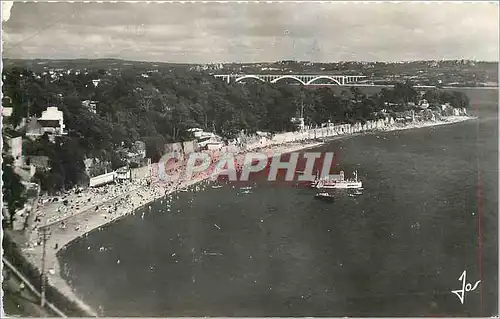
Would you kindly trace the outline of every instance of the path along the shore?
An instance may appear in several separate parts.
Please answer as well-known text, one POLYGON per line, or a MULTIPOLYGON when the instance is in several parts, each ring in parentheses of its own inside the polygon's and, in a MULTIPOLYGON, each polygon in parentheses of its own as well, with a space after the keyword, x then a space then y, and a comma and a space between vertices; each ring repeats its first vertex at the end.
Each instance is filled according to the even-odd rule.
MULTIPOLYGON (((41 197, 36 212, 35 223, 30 226, 29 245, 23 251, 31 263, 37 268, 41 268, 43 250, 39 230, 42 225, 48 225, 49 234, 46 244, 45 269, 47 270, 47 279, 49 284, 57 289, 70 300, 78 304, 80 308, 92 316, 100 315, 76 296, 69 285, 61 276, 61 268, 56 255, 58 251, 77 238, 85 236, 91 231, 95 229, 99 230, 105 225, 135 211, 139 208, 166 195, 166 200, 175 196, 174 191, 188 187, 208 179, 211 174, 199 174, 188 180, 181 180, 177 183, 168 185, 155 183, 148 177, 134 182, 130 181, 120 185, 109 185, 94 189, 90 188, 82 191, 61 196, 57 202, 53 202, 53 198, 41 197)), ((269 154, 289 153, 319 146, 323 143, 310 142, 296 142, 279 145, 263 147, 258 151, 269 154)), ((463 116, 453 116, 443 121, 414 123, 409 125, 392 125, 377 130, 379 131, 392 131, 426 127, 459 122, 472 118, 463 116)), ((338 138, 350 136, 342 135, 338 138)))

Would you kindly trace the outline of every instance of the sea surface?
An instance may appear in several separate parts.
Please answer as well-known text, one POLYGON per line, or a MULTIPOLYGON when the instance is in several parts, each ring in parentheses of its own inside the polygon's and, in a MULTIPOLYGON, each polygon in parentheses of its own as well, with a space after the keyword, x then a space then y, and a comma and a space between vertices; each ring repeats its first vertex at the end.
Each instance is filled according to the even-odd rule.
POLYGON ((178 198, 167 203, 165 199, 92 233, 87 237, 74 242, 59 254, 64 276, 84 301, 107 316, 482 316, 498 314, 498 94, 496 90, 470 90, 465 90, 471 100, 473 113, 478 110, 478 120, 430 128, 373 134, 336 140, 316 150, 336 152, 336 166, 349 174, 355 168, 365 186, 361 196, 338 190, 335 204, 314 200, 315 190, 298 187, 284 187, 257 180, 251 189, 245 190, 230 185, 215 189, 209 186, 203 191, 179 193, 178 198), (463 288, 459 277, 467 270, 467 283, 482 282, 475 291, 466 292, 464 304, 451 291, 463 288))

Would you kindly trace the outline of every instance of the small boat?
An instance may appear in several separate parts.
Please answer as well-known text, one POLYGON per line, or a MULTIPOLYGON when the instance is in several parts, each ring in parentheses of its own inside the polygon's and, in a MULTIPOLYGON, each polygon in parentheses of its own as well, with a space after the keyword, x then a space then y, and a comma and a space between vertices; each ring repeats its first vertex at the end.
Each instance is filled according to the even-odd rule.
POLYGON ((315 188, 322 189, 358 189, 362 188, 362 182, 358 180, 357 171, 353 172, 354 178, 352 179, 344 179, 344 172, 340 170, 340 175, 336 176, 332 178, 328 176, 320 178, 321 177, 317 176, 316 180, 312 182, 311 186, 315 188))
POLYGON ((326 192, 320 192, 322 193, 317 193, 315 196, 315 198, 324 200, 333 201, 334 199, 334 198, 333 194, 330 194, 326 192))
POLYGON ((222 185, 216 185, 212 186, 213 189, 217 189, 223 187, 222 185))

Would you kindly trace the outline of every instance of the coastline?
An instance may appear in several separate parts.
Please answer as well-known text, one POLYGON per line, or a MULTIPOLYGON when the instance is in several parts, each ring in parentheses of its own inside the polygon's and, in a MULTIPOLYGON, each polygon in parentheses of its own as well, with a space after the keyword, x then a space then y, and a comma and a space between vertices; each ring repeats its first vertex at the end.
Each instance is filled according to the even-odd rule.
MULTIPOLYGON (((166 196, 171 196, 180 189, 193 186, 210 178, 210 174, 205 174, 186 181, 182 181, 175 187, 168 187, 164 185, 154 184, 150 186, 144 185, 139 186, 103 202, 94 203, 77 214, 65 215, 55 222, 50 216, 45 216, 50 222, 46 227, 51 230, 46 243, 45 268, 47 272, 47 283, 57 289, 71 301, 75 303, 90 316, 98 317, 100 315, 76 295, 71 288, 68 282, 62 278, 61 273, 64 269, 64 265, 60 265, 57 255, 62 251, 73 241, 86 236, 93 231, 100 230, 105 226, 135 212, 150 203, 166 196), (126 199, 126 203, 113 212, 108 212, 106 209, 126 199), (61 228, 61 222, 65 223, 65 227, 61 228)), ((308 142, 289 145, 279 145, 267 147, 268 151, 275 153, 287 153, 317 147, 324 143, 308 142)), ((33 247, 23 248, 23 253, 31 264, 37 268, 41 268, 43 251, 42 246, 38 245, 33 247)), ((31 241, 36 238, 37 229, 33 229, 30 237, 31 241)))
MULTIPOLYGON (((45 269, 47 270, 47 283, 58 290, 91 316, 99 316, 99 314, 76 295, 71 288, 69 283, 62 278, 61 274, 64 269, 64 265, 60 265, 57 256, 62 251, 73 241, 88 235, 91 231, 99 231, 106 225, 114 222, 130 214, 134 214, 139 209, 165 196, 171 196, 179 189, 186 188, 207 180, 211 175, 203 174, 189 180, 184 180, 175 186, 167 186, 154 183, 148 186, 145 180, 133 183, 124 192, 120 187, 115 191, 119 194, 100 201, 92 193, 88 195, 87 206, 82 207, 78 212, 71 211, 53 223, 50 215, 57 215, 61 217, 60 213, 53 209, 51 204, 40 209, 46 211, 43 218, 46 222, 51 221, 52 223, 48 226, 50 230, 50 235, 46 243, 45 269), (65 225, 64 229, 60 227, 62 221, 65 225)), ((420 122, 408 124, 396 124, 382 128, 351 134, 345 134, 336 136, 331 140, 373 133, 396 131, 437 126, 461 122, 476 118, 465 116, 451 116, 439 121, 420 122)), ((290 153, 320 146, 325 143, 308 140, 266 146, 260 149, 261 152, 278 153, 290 153)), ((42 247, 40 245, 23 249, 23 253, 33 266, 40 268, 42 257, 42 247)), ((36 238, 37 229, 33 228, 30 240, 36 238)), ((257 151, 253 149, 245 152, 257 151)))
MULTIPOLYGON (((444 86, 440 88, 443 89, 453 89, 457 90, 462 89, 473 89, 494 90, 498 90, 499 86, 444 86)), ((350 84, 350 86, 365 87, 394 87, 394 85, 392 84, 361 84, 353 83, 355 84, 350 84)), ((415 88, 439 88, 436 86, 416 85, 415 88)))

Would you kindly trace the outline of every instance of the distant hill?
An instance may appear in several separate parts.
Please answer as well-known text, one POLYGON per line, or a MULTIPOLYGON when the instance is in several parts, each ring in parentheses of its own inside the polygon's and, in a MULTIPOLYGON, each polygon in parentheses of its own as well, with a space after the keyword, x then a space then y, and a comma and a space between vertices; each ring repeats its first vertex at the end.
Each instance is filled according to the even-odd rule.
POLYGON ((90 68, 94 69, 125 68, 132 67, 145 68, 160 67, 158 68, 173 67, 178 67, 185 68, 191 66, 188 64, 180 64, 160 62, 130 61, 125 60, 108 58, 108 59, 44 59, 24 60, 26 59, 3 59, 4 67, 25 67, 37 72, 43 70, 44 68, 55 69, 81 69, 90 68))
POLYGON ((227 63, 201 64, 134 61, 109 58, 105 59, 68 59, 62 60, 40 59, 31 60, 13 59, 3 59, 4 68, 17 67, 24 67, 37 72, 49 69, 87 69, 121 70, 128 69, 151 70, 156 69, 162 71, 175 69, 182 70, 189 70, 200 73, 267 74, 327 74, 360 75, 367 76, 367 81, 377 84, 403 82, 408 80, 420 85, 482 86, 498 86, 498 62, 488 62, 465 60, 459 60, 396 62, 360 62, 354 61, 326 63, 322 62, 298 61, 286 61, 247 63, 227 63))

